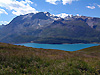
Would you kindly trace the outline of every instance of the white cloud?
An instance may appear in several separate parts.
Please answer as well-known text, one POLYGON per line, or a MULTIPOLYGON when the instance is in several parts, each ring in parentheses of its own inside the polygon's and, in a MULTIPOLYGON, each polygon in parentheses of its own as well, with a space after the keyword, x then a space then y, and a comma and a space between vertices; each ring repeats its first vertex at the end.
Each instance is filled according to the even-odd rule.
POLYGON ((95 9, 95 6, 85 6, 90 9, 95 9))
POLYGON ((96 5, 99 7, 100 9, 100 5, 96 5))
POLYGON ((61 0, 46 0, 46 2, 48 2, 52 4, 56 5, 56 2, 61 0))
MULTIPOLYGON (((64 18, 69 16, 70 17, 74 16, 71 14, 62 13, 60 14, 54 15, 62 18, 64 18)), ((82 16, 80 14, 76 14, 75 16, 82 16)))
POLYGON ((76 14, 76 16, 82 16, 80 14, 76 14))
POLYGON ((62 0, 63 5, 66 5, 67 3, 70 4, 73 2, 71 1, 79 1, 77 0, 62 0))
POLYGON ((18 15, 23 15, 29 13, 36 13, 37 12, 36 9, 31 7, 31 6, 29 5, 34 3, 29 0, 24 0, 26 1, 20 0, 22 1, 12 0, 0 0, 0 7, 3 7, 7 9, 12 11, 13 14, 18 15))
POLYGON ((72 14, 60 13, 62 14, 57 14, 56 16, 63 18, 65 18, 67 16, 71 16, 72 14))
POLYGON ((0 21, 0 24, 4 24, 5 25, 9 23, 10 22, 4 21, 0 21))
POLYGON ((79 1, 77 0, 46 0, 46 2, 48 2, 52 4, 56 4, 54 5, 58 4, 55 2, 59 1, 63 3, 63 5, 66 5, 67 3, 70 4, 73 2, 71 1, 79 1))
POLYGON ((7 15, 9 14, 5 11, 5 10, 0 8, 0 14, 4 14, 3 13, 7 15))

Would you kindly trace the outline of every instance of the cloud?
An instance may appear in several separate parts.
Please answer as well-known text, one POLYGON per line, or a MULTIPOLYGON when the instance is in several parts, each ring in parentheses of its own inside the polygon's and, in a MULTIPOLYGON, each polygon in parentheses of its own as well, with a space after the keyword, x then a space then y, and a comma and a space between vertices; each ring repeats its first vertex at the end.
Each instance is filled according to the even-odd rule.
POLYGON ((100 9, 100 5, 96 5, 99 7, 100 9))
MULTIPOLYGON (((70 17, 74 16, 71 14, 62 13, 60 14, 54 15, 62 18, 64 18, 69 16, 70 17)), ((76 14, 75 16, 82 16, 80 14, 76 14)))
POLYGON ((67 3, 70 4, 73 2, 71 1, 79 1, 77 0, 62 0, 63 5, 66 5, 67 3))
POLYGON ((82 16, 80 14, 76 14, 76 16, 82 16))
POLYGON ((65 18, 67 16, 71 16, 72 14, 60 13, 62 14, 57 14, 56 16, 63 18, 65 18))
POLYGON ((90 9, 95 9, 95 6, 85 6, 90 9))
POLYGON ((57 1, 59 1, 63 3, 63 5, 70 4, 74 1, 80 1, 78 0, 47 0, 45 1, 55 5, 57 4, 57 1))
POLYGON ((61 0, 46 0, 46 2, 48 2, 52 4, 56 5, 56 2, 61 0))
POLYGON ((13 14, 18 15, 23 15, 29 13, 35 13, 39 11, 35 11, 37 10, 29 5, 33 4, 34 3, 29 0, 24 0, 26 1, 20 0, 22 1, 12 0, 1 0, 0 3, 0 7, 2 7, 12 11, 13 14))
POLYGON ((7 15, 9 14, 5 11, 5 10, 0 8, 0 14, 4 14, 3 13, 7 15))
POLYGON ((4 24, 5 25, 9 23, 10 22, 4 21, 0 21, 0 24, 4 24))

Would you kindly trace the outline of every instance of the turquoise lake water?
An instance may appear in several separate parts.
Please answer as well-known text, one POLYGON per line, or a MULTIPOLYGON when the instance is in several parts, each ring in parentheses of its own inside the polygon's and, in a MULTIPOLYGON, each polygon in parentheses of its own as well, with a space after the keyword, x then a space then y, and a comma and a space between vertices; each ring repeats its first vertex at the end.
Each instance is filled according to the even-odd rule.
POLYGON ((23 45, 29 47, 37 48, 50 49, 55 49, 67 51, 74 51, 86 48, 94 46, 96 46, 100 45, 100 44, 45 44, 31 43, 24 43, 22 44, 15 44, 18 45, 23 45))

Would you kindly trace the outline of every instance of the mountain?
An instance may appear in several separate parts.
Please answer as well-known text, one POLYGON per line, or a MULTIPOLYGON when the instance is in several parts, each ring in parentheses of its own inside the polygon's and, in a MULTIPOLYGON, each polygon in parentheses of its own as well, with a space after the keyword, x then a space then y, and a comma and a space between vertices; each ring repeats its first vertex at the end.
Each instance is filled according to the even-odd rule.
POLYGON ((10 44, 0 43, 0 75, 84 75, 100 75, 100 46, 98 46, 92 47, 77 51, 72 52, 59 50, 47 49, 40 49, 28 47, 22 46, 12 45, 10 44))
POLYGON ((28 42, 45 43, 53 43, 51 44, 59 43, 57 44, 66 43, 95 43, 93 42, 99 43, 100 41, 100 18, 93 17, 81 16, 75 15, 77 16, 70 15, 72 16, 67 16, 64 18, 58 17, 53 15, 48 12, 41 12, 34 14, 35 13, 30 13, 25 15, 21 15, 14 18, 9 24, 4 27, 0 29, 0 42, 9 43, 23 43, 28 42))
POLYGON ((80 16, 72 16, 74 15, 70 16, 72 17, 68 16, 63 19, 68 20, 76 20, 74 19, 78 20, 81 20, 86 22, 90 27, 100 31, 100 27, 99 29, 100 25, 100 18, 92 17, 80 16))
POLYGON ((0 29, 6 26, 2 24, 1 26, 0 24, 0 29))

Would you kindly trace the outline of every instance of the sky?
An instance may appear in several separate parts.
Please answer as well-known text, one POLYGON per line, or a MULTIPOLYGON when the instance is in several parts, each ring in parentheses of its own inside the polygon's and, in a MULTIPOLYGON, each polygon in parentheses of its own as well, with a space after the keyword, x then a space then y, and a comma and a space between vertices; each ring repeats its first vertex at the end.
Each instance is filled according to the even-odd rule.
POLYGON ((70 14, 75 15, 80 15, 92 17, 100 17, 100 0, 0 0, 0 25, 5 24, 7 24, 13 20, 13 18, 17 17, 15 16, 24 15, 30 13, 46 12, 50 12, 52 14, 62 17, 64 17, 69 14, 70 16, 70 14))

